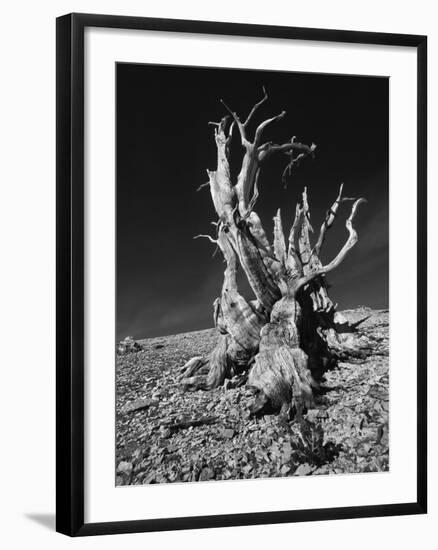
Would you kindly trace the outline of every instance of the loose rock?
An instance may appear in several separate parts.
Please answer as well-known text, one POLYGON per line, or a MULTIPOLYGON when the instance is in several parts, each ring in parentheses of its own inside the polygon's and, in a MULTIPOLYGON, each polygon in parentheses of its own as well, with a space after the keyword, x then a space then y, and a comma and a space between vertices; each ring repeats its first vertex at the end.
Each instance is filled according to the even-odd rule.
POLYGON ((384 471, 389 469, 389 453, 388 420, 390 405, 389 399, 388 342, 388 312, 358 309, 343 313, 352 322, 370 316, 359 327, 367 342, 374 337, 377 344, 352 357, 344 357, 337 367, 326 372, 321 384, 323 391, 315 394, 315 408, 308 411, 302 423, 295 421, 282 421, 275 415, 248 418, 247 412, 254 398, 253 393, 235 377, 229 382, 229 390, 220 389, 182 393, 178 379, 183 364, 196 354, 205 357, 216 346, 217 333, 214 329, 156 339, 144 340, 138 343, 142 348, 140 352, 118 354, 116 366, 117 387, 116 400, 116 443, 117 485, 260 478, 267 477, 384 471))

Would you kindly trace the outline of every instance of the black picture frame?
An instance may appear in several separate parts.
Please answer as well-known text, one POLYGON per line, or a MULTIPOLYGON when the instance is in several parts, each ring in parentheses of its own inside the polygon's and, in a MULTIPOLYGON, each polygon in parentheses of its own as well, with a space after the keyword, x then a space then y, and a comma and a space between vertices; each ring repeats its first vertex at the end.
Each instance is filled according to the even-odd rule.
POLYGON ((57 469, 56 530, 70 536, 77 536, 280 523, 415 514, 422 514, 427 512, 427 421, 426 322, 427 289, 426 226, 427 102, 427 40, 426 36, 287 27, 199 21, 83 14, 72 13, 58 18, 56 47, 57 93, 56 111, 57 117, 57 308, 56 437, 57 469), (84 523, 84 200, 84 31, 85 27, 97 27, 256 37, 414 47, 417 53, 417 235, 417 278, 418 282, 417 343, 417 501, 394 504, 303 510, 171 518, 99 523, 84 523))

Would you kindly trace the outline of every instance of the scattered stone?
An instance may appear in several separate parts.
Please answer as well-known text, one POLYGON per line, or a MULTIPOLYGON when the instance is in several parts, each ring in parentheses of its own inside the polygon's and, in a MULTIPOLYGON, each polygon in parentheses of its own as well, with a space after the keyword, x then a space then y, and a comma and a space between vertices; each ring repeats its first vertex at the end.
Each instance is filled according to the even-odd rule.
POLYGON ((137 342, 136 342, 132 336, 127 336, 124 340, 120 341, 117 347, 117 353, 121 355, 138 352, 142 350, 143 349, 141 345, 137 342))
POLYGON ((143 479, 142 483, 145 484, 150 484, 155 482, 155 472, 149 474, 143 479))
POLYGON ((120 473, 122 473, 131 474, 133 468, 133 464, 131 462, 123 461, 121 462, 120 462, 117 468, 117 472, 120 473))
POLYGON ((306 476, 311 474, 315 469, 315 467, 311 466, 310 465, 305 463, 306 464, 301 464, 294 472, 293 476, 306 476))
POLYGON ((328 412, 322 409, 309 409, 306 415, 306 419, 311 422, 316 423, 320 421, 325 420, 329 417, 328 412))
POLYGON ((217 420, 216 417, 210 417, 204 416, 204 417, 193 419, 182 420, 178 422, 170 422, 165 425, 172 430, 177 430, 186 429, 189 431, 193 429, 193 427, 198 427, 198 426, 214 424, 217 420))
POLYGON ((208 468, 203 468, 199 476, 199 481, 207 481, 214 478, 214 472, 212 469, 208 468))
MULTIPOLYGON (((337 367, 326 372, 321 383, 322 392, 315 392, 315 408, 308 411, 301 424, 293 420, 281 422, 275 414, 248 418, 246 413, 254 399, 253 392, 234 377, 223 387, 208 391, 183 392, 179 381, 180 367, 196 354, 205 358, 215 346, 217 335, 215 329, 138 342, 144 348, 140 354, 124 353, 117 356, 117 391, 116 396, 117 418, 116 462, 117 468, 116 485, 258 478, 285 476, 385 471, 389 468, 388 418, 390 405, 388 387, 388 313, 369 311, 369 318, 360 325, 360 331, 373 345, 363 349, 365 353, 342 358, 337 367), (126 411, 142 413, 126 415, 126 411)), ((363 312, 352 310, 344 314, 350 322, 365 317, 363 312)))
POLYGON ((231 439, 233 438, 235 433, 234 429, 228 428, 229 429, 225 428, 221 431, 221 436, 226 439, 231 439))
POLYGON ((161 426, 160 433, 161 437, 165 438, 169 438, 172 434, 172 430, 168 428, 162 427, 161 426))
POLYGON ((312 475, 324 475, 329 473, 329 468, 327 465, 323 465, 312 472, 312 475))
POLYGON ((283 445, 283 449, 282 464, 286 464, 287 463, 291 460, 292 454, 292 447, 290 442, 288 441, 283 445))
POLYGON ((122 409, 122 413, 126 414, 134 412, 138 410, 144 409, 150 407, 152 403, 150 399, 146 398, 140 398, 126 404, 122 409))

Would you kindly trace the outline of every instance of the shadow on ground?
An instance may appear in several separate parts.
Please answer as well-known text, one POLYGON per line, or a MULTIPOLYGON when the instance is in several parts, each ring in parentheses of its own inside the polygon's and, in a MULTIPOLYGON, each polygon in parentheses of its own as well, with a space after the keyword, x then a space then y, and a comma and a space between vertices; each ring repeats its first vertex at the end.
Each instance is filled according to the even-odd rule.
POLYGON ((33 513, 26 513, 25 517, 35 522, 52 531, 55 531, 56 525, 55 518, 55 514, 33 513))

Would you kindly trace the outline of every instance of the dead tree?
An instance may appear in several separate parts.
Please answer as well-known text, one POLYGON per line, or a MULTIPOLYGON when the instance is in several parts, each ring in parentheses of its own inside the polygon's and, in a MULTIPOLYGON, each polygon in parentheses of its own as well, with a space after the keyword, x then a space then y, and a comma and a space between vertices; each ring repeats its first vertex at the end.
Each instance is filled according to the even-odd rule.
POLYGON ((258 197, 258 178, 264 164, 276 153, 288 157, 282 179, 289 177, 293 168, 307 157, 313 157, 316 147, 298 142, 294 136, 289 142, 280 144, 261 140, 265 129, 285 116, 285 111, 258 124, 252 139, 248 136, 248 124, 268 97, 263 88, 264 96, 252 109, 244 122, 222 101, 229 114, 219 122, 212 122, 217 152, 217 169, 208 172, 208 185, 217 217, 216 236, 204 235, 221 250, 226 264, 221 294, 214 302, 214 322, 220 334, 218 344, 209 357, 194 357, 182 369, 182 383, 186 389, 213 389, 223 384, 224 379, 249 372, 247 382, 256 394, 253 413, 268 406, 290 416, 291 412, 299 414, 313 403, 312 387, 316 386, 319 373, 344 352, 353 347, 352 330, 336 311, 336 306, 328 295, 325 275, 340 265, 358 239, 353 223, 358 207, 364 200, 344 197, 342 185, 320 228, 315 244, 311 244, 312 229, 306 187, 302 194, 302 202, 296 206, 294 219, 287 240, 284 234, 280 209, 274 218, 273 243, 269 241, 255 208, 258 197), (334 222, 341 203, 352 201, 351 212, 345 223, 348 234, 347 240, 335 258, 324 266, 320 260, 320 254, 327 232, 334 222), (233 181, 230 168, 230 143, 237 128, 243 150, 243 158, 237 180, 233 181), (239 268, 244 271, 255 298, 249 302, 239 293, 236 274, 239 268))

